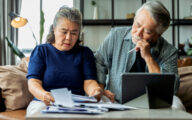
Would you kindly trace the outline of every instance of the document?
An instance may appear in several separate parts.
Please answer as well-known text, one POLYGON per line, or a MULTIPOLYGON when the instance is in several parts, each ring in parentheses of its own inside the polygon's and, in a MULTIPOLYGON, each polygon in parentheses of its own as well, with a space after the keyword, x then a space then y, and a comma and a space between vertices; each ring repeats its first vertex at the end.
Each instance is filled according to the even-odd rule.
POLYGON ((48 106, 48 107, 40 112, 45 113, 66 113, 81 114, 101 114, 105 112, 107 112, 102 109, 88 108, 82 107, 84 108, 80 107, 67 107, 53 106, 48 106))
POLYGON ((54 104, 57 105, 61 105, 67 107, 73 107, 74 105, 73 100, 72 102, 72 98, 71 91, 67 91, 69 90, 66 88, 61 88, 59 89, 55 89, 51 90, 51 93, 55 100, 54 104))
POLYGON ((72 98, 73 102, 97 102, 97 99, 94 97, 85 96, 72 94, 72 98))
POLYGON ((104 108, 112 110, 130 110, 133 109, 131 110, 137 109, 139 108, 127 106, 119 104, 114 104, 116 103, 111 104, 107 103, 75 103, 75 106, 78 107, 85 106, 83 107, 96 108, 104 108))
POLYGON ((133 107, 132 107, 120 104, 116 102, 117 103, 112 103, 107 97, 103 95, 99 103, 94 97, 92 97, 84 96, 72 94, 67 88, 59 88, 61 89, 57 89, 51 90, 51 94, 52 94, 55 100, 55 103, 43 110, 42 113, 69 113, 88 114, 100 114, 106 112, 107 112, 110 110, 126 110, 137 109, 139 108, 133 107))

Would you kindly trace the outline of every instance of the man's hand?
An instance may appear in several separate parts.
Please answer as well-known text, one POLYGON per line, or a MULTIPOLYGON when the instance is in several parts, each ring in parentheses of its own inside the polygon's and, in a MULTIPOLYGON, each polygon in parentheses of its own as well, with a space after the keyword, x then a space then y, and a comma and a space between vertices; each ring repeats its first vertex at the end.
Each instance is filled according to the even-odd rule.
POLYGON ((115 94, 113 93, 109 90, 104 90, 104 95, 108 97, 109 98, 111 102, 115 102, 115 94))
POLYGON ((145 61, 147 66, 150 73, 160 73, 160 68, 156 61, 153 59, 150 51, 150 41, 148 40, 149 41, 145 40, 141 40, 137 42, 136 47, 136 51, 140 50, 141 56, 145 61))
POLYGON ((147 59, 145 58, 151 57, 150 49, 150 45, 149 41, 145 40, 139 40, 136 45, 136 51, 140 50, 141 56, 145 61, 147 59))

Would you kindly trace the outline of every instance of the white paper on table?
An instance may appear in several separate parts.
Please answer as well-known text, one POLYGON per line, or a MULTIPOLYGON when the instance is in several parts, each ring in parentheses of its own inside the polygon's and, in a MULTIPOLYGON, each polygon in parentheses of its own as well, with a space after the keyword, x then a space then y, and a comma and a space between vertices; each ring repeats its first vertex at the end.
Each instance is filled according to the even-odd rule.
POLYGON ((96 98, 92 96, 93 97, 87 96, 85 96, 72 94, 72 100, 75 102, 97 102, 97 99, 96 98))
POLYGON ((61 105, 65 107, 73 107, 74 105, 72 98, 71 91, 67 91, 69 90, 66 88, 58 88, 60 89, 55 89, 51 90, 51 94, 52 94, 55 100, 55 103, 53 104, 57 105, 61 105))
POLYGON ((133 109, 131 110, 137 109, 139 108, 124 105, 117 103, 118 102, 112 103, 106 96, 102 96, 101 101, 98 103, 74 103, 75 106, 81 106, 95 108, 93 107, 98 108, 104 108, 108 109, 121 110, 128 110, 133 109))

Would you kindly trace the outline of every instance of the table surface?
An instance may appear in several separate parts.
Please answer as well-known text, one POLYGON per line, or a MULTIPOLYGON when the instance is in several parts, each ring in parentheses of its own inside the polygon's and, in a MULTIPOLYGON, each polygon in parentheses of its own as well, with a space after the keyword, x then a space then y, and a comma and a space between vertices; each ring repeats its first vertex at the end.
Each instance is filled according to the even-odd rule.
POLYGON ((137 120, 149 120, 147 119, 156 120, 192 120, 192 114, 190 114, 186 112, 185 111, 168 108, 154 109, 150 109, 146 108, 147 104, 146 104, 147 102, 145 98, 146 98, 146 94, 142 96, 137 98, 124 104, 125 105, 130 106, 134 105, 133 106, 137 107, 137 105, 141 107, 142 109, 133 110, 119 111, 113 111, 107 112, 103 114, 95 115, 77 114, 65 114, 57 113, 59 114, 51 113, 43 114, 39 113, 34 115, 28 116, 27 115, 26 120, 50 120, 48 119, 55 120, 96 120, 137 120))
POLYGON ((46 114, 37 114, 29 116, 26 117, 26 120, 38 120, 36 119, 43 120, 50 120, 48 119, 55 120, 61 120, 59 119, 68 120, 103 120, 101 119, 108 120, 145 120, 149 119, 158 120, 192 120, 192 115, 184 111, 179 110, 163 109, 139 109, 137 110, 116 111, 113 111, 107 112, 103 114, 96 115, 92 115, 74 114, 52 114, 54 113, 46 114))

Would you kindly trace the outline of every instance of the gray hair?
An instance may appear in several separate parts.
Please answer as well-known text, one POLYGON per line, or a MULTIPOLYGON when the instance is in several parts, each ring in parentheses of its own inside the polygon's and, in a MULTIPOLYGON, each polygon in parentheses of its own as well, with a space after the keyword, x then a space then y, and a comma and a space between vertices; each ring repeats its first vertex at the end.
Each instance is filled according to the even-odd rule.
MULTIPOLYGON (((51 43, 55 42, 54 29, 57 25, 59 19, 62 18, 66 18, 71 21, 77 23, 75 24, 79 25, 79 30, 81 30, 82 20, 82 16, 79 10, 75 8, 71 8, 66 6, 62 6, 58 11, 55 16, 53 23, 50 27, 49 34, 48 33, 46 41, 47 43, 51 43)), ((78 39, 77 43, 78 43, 81 41, 78 39)))
POLYGON ((136 17, 142 9, 143 9, 147 10, 158 25, 156 32, 159 34, 161 34, 169 27, 170 23, 170 14, 169 12, 166 8, 161 2, 157 1, 149 1, 145 3, 136 11, 136 17))

